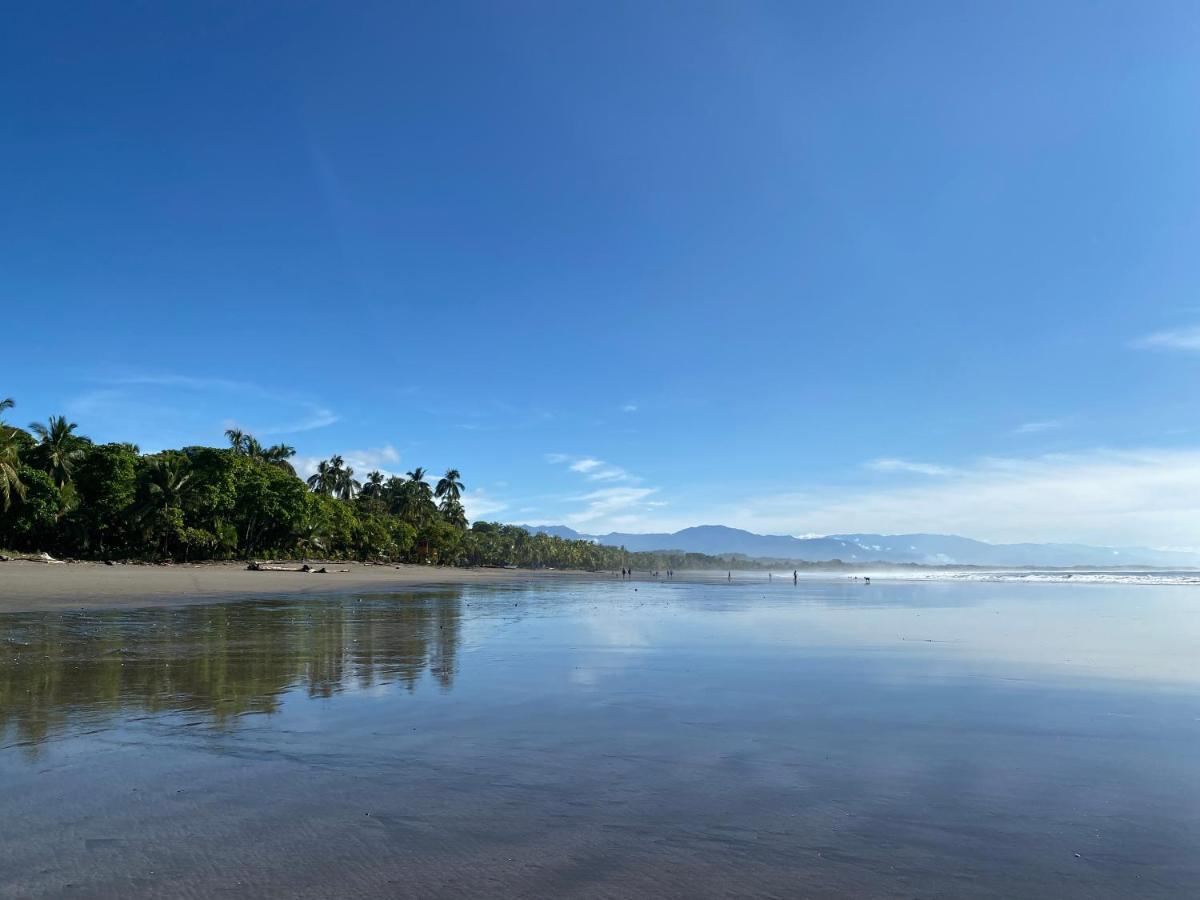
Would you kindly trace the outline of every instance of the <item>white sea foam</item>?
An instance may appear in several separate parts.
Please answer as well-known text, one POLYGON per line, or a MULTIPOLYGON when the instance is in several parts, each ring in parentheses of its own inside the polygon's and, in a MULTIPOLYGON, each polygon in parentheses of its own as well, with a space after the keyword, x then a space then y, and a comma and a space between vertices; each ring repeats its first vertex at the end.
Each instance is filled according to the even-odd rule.
POLYGON ((1200 570, 1169 571, 1164 570, 1148 571, 1088 570, 1063 571, 1059 570, 998 570, 980 571, 930 570, 910 572, 881 572, 872 574, 872 578, 899 580, 992 582, 1013 583, 1085 583, 1163 585, 1191 585, 1200 584, 1200 570))

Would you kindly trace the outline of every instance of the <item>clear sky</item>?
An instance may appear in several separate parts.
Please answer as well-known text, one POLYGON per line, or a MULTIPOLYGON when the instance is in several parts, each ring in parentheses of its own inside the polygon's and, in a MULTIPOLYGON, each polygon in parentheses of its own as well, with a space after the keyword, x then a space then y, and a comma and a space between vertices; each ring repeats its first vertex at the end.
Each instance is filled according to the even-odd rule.
POLYGON ((95 440, 131 439, 145 449, 221 441, 230 423, 298 448, 301 466, 338 451, 360 469, 461 468, 473 516, 639 532, 718 522, 767 532, 951 531, 991 540, 1057 540, 1200 547, 1200 6, 1193 2, 703 3, 246 3, 31 3, 9 7, 0 37, 0 303, 5 327, 0 393, 16 398, 15 423, 64 412, 95 440))

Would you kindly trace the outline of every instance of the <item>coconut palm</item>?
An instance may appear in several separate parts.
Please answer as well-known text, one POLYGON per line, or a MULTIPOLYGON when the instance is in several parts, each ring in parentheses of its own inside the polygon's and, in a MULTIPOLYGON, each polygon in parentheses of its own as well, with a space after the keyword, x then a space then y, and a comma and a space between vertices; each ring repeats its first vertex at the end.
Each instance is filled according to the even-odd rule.
POLYGON ((432 490, 425 480, 427 473, 423 467, 417 467, 410 471, 406 474, 409 480, 410 490, 416 498, 427 500, 432 498, 432 490))
MULTIPOLYGON (((19 456, 20 446, 16 430, 0 423, 0 501, 1 507, 5 512, 10 508, 13 496, 23 500, 26 495, 26 487, 19 477, 20 460, 19 456)), ((11 406, 11 401, 6 401, 11 406)))
POLYGON ((288 472, 293 475, 297 474, 288 460, 296 454, 295 448, 285 444, 278 444, 268 447, 264 447, 252 438, 248 438, 249 442, 246 454, 252 458, 288 472))
POLYGON ((147 508, 181 507, 193 490, 193 475, 190 462, 186 456, 171 455, 149 459, 147 469, 147 508))
POLYGON ((77 427, 77 423, 69 423, 64 416, 51 416, 47 424, 31 423, 30 428, 41 440, 38 449, 48 472, 60 488, 71 480, 74 467, 83 454, 83 439, 73 433, 77 427))
POLYGON ((246 452, 247 444, 247 436, 241 429, 235 428, 230 428, 224 432, 229 441, 231 448, 235 454, 242 454, 246 452))
POLYGON ((444 475, 438 482, 434 492, 436 497, 458 502, 464 489, 459 470, 451 468, 446 471, 444 475))
POLYGON ((364 497, 375 499, 381 498, 383 494, 384 484, 384 476, 379 470, 374 470, 369 472, 363 485, 360 494, 364 497))
POLYGON ((445 521, 461 529, 465 529, 468 524, 464 507, 459 500, 446 497, 442 502, 440 506, 440 511, 442 516, 445 521))
POLYGON ((307 484, 313 492, 327 495, 332 494, 335 486, 336 476, 328 461, 322 460, 317 465, 315 473, 307 479, 307 484))
POLYGON ((343 500, 352 500, 362 486, 360 481, 354 479, 354 469, 347 467, 338 470, 337 483, 336 481, 335 492, 338 497, 343 500))
POLYGON ((197 486, 193 479, 191 464, 188 458, 180 455, 152 458, 148 463, 146 497, 139 510, 139 520, 146 526, 149 533, 162 540, 162 554, 167 554, 171 538, 180 536, 183 531, 183 517, 182 508, 197 486))

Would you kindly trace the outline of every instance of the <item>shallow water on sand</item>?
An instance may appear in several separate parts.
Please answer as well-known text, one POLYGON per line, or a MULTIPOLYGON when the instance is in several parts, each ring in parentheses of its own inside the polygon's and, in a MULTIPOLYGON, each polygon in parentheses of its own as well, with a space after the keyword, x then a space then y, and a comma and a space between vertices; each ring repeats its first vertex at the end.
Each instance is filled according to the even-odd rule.
POLYGON ((487 897, 996 896, 1099 897, 1200 896, 1200 587, 1054 584, 775 582, 539 583, 460 587, 348 598, 257 601, 159 610, 0 615, 0 896, 351 896, 487 897))

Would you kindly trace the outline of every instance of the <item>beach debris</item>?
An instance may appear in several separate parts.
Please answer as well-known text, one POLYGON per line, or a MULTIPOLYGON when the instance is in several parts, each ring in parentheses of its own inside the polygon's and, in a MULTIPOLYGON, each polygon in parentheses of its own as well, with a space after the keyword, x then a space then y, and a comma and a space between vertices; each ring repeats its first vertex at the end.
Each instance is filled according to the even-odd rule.
POLYGON ((10 558, 4 555, 0 554, 0 562, 5 562, 10 561, 10 558))
MULTIPOLYGON (((328 568, 323 566, 319 569, 314 569, 310 564, 306 563, 300 566, 291 566, 274 563, 253 561, 246 566, 247 571, 262 571, 285 572, 320 574, 328 574, 328 568)), ((348 572, 348 569, 341 569, 336 571, 348 572)))
POLYGON ((48 564, 65 564, 65 561, 54 558, 50 554, 43 551, 39 554, 28 556, 17 557, 10 559, 4 558, 4 561, 21 561, 38 562, 48 564))

